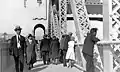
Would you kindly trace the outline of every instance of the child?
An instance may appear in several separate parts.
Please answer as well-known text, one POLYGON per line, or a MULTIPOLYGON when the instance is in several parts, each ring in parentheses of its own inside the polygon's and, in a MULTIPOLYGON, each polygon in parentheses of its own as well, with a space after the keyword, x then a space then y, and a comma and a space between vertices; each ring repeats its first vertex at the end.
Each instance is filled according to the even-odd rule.
POLYGON ((71 37, 71 39, 68 43, 68 49, 66 55, 66 59, 68 59, 69 60, 68 67, 71 67, 71 69, 73 65, 73 61, 75 61, 75 56, 74 49, 74 45, 75 41, 74 43, 75 38, 73 37, 71 37))

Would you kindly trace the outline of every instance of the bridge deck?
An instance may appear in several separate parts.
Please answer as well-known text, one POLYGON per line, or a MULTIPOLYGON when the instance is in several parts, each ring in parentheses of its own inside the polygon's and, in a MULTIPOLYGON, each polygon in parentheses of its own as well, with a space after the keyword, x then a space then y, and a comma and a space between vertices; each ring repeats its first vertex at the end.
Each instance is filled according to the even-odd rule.
MULTIPOLYGON (((34 68, 32 70, 28 70, 26 65, 25 64, 24 72, 84 72, 82 71, 77 67, 76 66, 72 68, 63 67, 62 64, 54 65, 53 64, 47 65, 42 65, 44 64, 40 61, 39 61, 34 64, 34 68)), ((15 72, 15 68, 13 64, 10 68, 6 69, 6 71, 4 72, 15 72)))

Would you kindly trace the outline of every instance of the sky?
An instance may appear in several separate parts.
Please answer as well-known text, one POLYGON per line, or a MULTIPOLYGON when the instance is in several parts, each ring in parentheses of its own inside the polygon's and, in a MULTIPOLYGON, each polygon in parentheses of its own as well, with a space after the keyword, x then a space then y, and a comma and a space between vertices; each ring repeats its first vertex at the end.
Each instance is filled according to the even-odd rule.
MULTIPOLYGON (((0 33, 6 32, 11 34, 11 33, 13 34, 14 32, 15 34, 14 29, 16 25, 20 25, 23 29, 22 30, 22 34, 24 34, 31 33, 34 26, 38 23, 46 24, 45 25, 46 27, 47 25, 46 26, 47 22, 45 21, 34 21, 33 18, 37 17, 41 17, 46 18, 46 8, 45 10, 46 6, 44 2, 40 7, 39 7, 36 1, 38 0, 26 0, 30 2, 27 2, 27 8, 24 8, 24 0, 1 0, 0 5, 0 33)), ((44 1, 46 0, 42 0, 44 1)))
MULTIPOLYGON (((26 35, 32 32, 33 28, 36 24, 40 23, 47 27, 47 21, 34 21, 33 18, 37 17, 41 17, 45 18, 46 16, 46 9, 45 9, 46 7, 45 2, 43 2, 43 4, 39 7, 36 1, 38 0, 27 0, 27 8, 24 8, 24 0, 1 0, 0 5, 0 33, 8 32, 6 33, 11 34, 15 34, 14 29, 16 25, 20 25, 22 28, 22 34, 25 35, 26 35)), ((74 33, 73 35, 75 36, 75 30, 74 21, 69 21, 67 22, 68 26, 67 28, 68 32, 72 32, 74 33)), ((91 24, 96 27, 97 25, 100 29, 101 27, 100 31, 101 29, 102 31, 102 23, 97 21, 97 24, 96 21, 91 21, 91 24)), ((42 33, 44 32, 40 29, 38 29, 36 30, 37 36, 38 36, 42 35, 40 36, 44 35, 42 33)), ((102 38, 102 34, 100 34, 101 39, 102 38)), ((47 0, 43 0, 41 1, 46 1, 47 0)), ((101 33, 101 31, 98 32, 101 33)))

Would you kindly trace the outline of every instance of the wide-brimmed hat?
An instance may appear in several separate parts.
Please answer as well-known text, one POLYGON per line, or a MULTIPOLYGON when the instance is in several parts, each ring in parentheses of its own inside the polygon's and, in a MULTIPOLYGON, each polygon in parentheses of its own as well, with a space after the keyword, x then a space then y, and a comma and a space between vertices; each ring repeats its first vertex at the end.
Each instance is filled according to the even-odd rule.
POLYGON ((33 37, 32 34, 29 34, 28 37, 29 39, 29 37, 33 37))
POLYGON ((72 32, 68 32, 68 35, 72 35, 73 33, 72 32))
POLYGON ((17 25, 14 30, 17 31, 18 30, 22 30, 22 28, 21 27, 17 25))

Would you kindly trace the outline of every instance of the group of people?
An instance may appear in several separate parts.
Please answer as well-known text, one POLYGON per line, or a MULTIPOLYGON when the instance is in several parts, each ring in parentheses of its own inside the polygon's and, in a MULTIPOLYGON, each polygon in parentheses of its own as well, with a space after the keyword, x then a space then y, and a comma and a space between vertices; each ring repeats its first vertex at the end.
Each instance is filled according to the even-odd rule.
MULTIPOLYGON (((54 37, 50 40, 47 41, 49 42, 44 41, 44 38, 42 41, 41 47, 39 47, 47 50, 49 50, 45 52, 43 49, 43 54, 44 58, 48 58, 46 59, 43 59, 45 65, 45 60, 47 60, 48 64, 49 64, 50 59, 52 59, 54 64, 54 62, 57 63, 57 59, 59 58, 59 61, 62 62, 64 67, 67 67, 65 66, 72 68, 75 62, 75 44, 76 42, 74 37, 73 37, 71 32, 69 33, 64 35, 63 34, 61 39, 59 43, 59 39, 54 36, 52 36, 54 37), (46 44, 48 43, 48 45, 46 48, 46 44), (50 43, 50 48, 49 46, 50 43), (67 63, 68 61, 68 65, 67 63), (47 48, 49 49, 46 49, 47 48)), ((95 72, 94 69, 95 71, 94 66, 94 58, 93 60, 94 53, 93 55, 94 49, 94 45, 99 41, 101 40, 96 37, 97 31, 99 29, 95 28, 92 28, 88 34, 87 35, 84 41, 83 48, 82 50, 83 56, 86 61, 86 70, 83 72, 95 72)), ((45 39, 47 39, 47 36, 45 36, 45 39)), ((48 37, 48 39, 51 39, 49 37, 48 37)))
POLYGON ((41 55, 43 59, 43 63, 45 64, 49 64, 51 61, 52 63, 57 65, 58 64, 58 60, 61 62, 63 62, 63 65, 64 67, 68 65, 67 64, 66 62, 69 58, 70 59, 69 62, 70 60, 68 67, 72 67, 71 60, 75 60, 74 47, 74 42, 75 38, 73 36, 72 38, 72 34, 71 31, 68 35, 66 34, 67 35, 62 35, 62 37, 60 41, 56 36, 53 36, 51 39, 49 35, 44 35, 42 40, 41 41, 40 47, 41 55))
POLYGON ((15 26, 17 27, 13 30, 16 32, 16 35, 11 38, 9 50, 10 55, 12 55, 14 57, 15 65, 16 72, 23 72, 24 66, 24 62, 26 62, 26 65, 27 63, 29 69, 30 69, 34 66, 33 65, 36 61, 36 51, 35 53, 36 46, 36 42, 35 37, 30 34, 29 34, 27 38, 25 38, 25 37, 21 35, 21 30, 23 29, 19 26, 15 26))
MULTIPOLYGON (((40 48, 41 58, 43 59, 43 63, 48 65, 52 62, 52 63, 57 65, 58 61, 58 60, 62 63, 64 67, 68 67, 72 68, 75 61, 75 38, 71 35, 74 34, 70 32, 70 33, 63 35, 62 36, 60 40, 55 36, 52 37, 52 38, 48 35, 45 34, 43 37, 42 41, 41 39, 40 48), (67 63, 68 61, 68 65, 67 63)), ((28 66, 29 71, 32 67, 33 69, 33 64, 37 61, 36 59, 37 55, 36 57, 36 52, 37 44, 34 36, 31 35, 33 34, 29 34, 27 38, 25 38, 25 37, 21 35, 21 30, 23 29, 19 26, 15 26, 17 27, 14 29, 16 33, 16 35, 11 38, 9 52, 10 50, 10 55, 12 55, 14 57, 15 65, 16 72, 23 72, 24 64, 25 61, 28 66)), ((84 72, 94 72, 93 56, 94 44, 99 41, 100 41, 96 36, 97 32, 97 28, 92 28, 90 31, 90 33, 88 33, 86 38, 85 39, 82 52, 85 59, 87 63, 86 64, 86 71, 84 72)))
MULTIPOLYGON (((46 66, 47 63, 49 65, 52 61, 52 63, 57 65, 59 59, 62 63, 63 61, 63 66, 67 66, 66 61, 66 59, 69 59, 70 57, 71 55, 71 58, 72 60, 72 58, 75 59, 74 55, 74 51, 74 49, 71 49, 69 50, 68 48, 74 47, 74 41, 74 37, 72 37, 72 33, 69 33, 67 36, 67 34, 62 36, 62 39, 60 40, 55 36, 52 37, 52 38, 48 35, 45 34, 43 37, 43 38, 40 43, 40 50, 41 56, 43 60, 43 62, 46 66), (71 54, 71 53, 69 52, 71 52, 73 53, 72 57, 71 54), (73 42, 68 42, 71 41, 73 42), (72 43, 73 45, 71 45, 72 43), (68 53, 67 51, 68 49, 68 53), (72 50, 73 50, 73 51, 70 51, 72 50), (70 56, 67 56, 69 55, 70 55, 70 56), (69 45, 71 46, 68 46, 69 45)), ((10 55, 12 55, 14 57, 15 65, 16 72, 23 72, 24 64, 25 61, 28 66, 29 71, 32 67, 33 69, 33 65, 37 60, 36 61, 37 54, 36 56, 37 43, 34 36, 31 35, 33 34, 29 34, 27 38, 25 38, 25 37, 21 35, 21 30, 23 29, 19 26, 15 26, 17 27, 13 30, 16 32, 16 35, 12 37, 10 41, 10 45, 9 49, 10 55)))
POLYGON ((60 46, 59 39, 55 36, 52 37, 52 38, 48 35, 45 34, 43 37, 43 39, 41 41, 40 45, 40 49, 41 55, 43 59, 43 63, 46 64, 50 64, 51 61, 53 61, 53 63, 57 64, 57 62, 59 51, 59 46, 60 48, 59 44, 60 46))
POLYGON ((72 36, 73 33, 69 32, 71 33, 68 33, 68 35, 62 35, 62 37, 60 43, 60 48, 62 55, 63 66, 66 67, 67 65, 67 61, 69 61, 68 67, 72 67, 73 65, 72 66, 73 63, 71 62, 75 60, 74 45, 75 43, 75 38, 73 37, 72 36))

